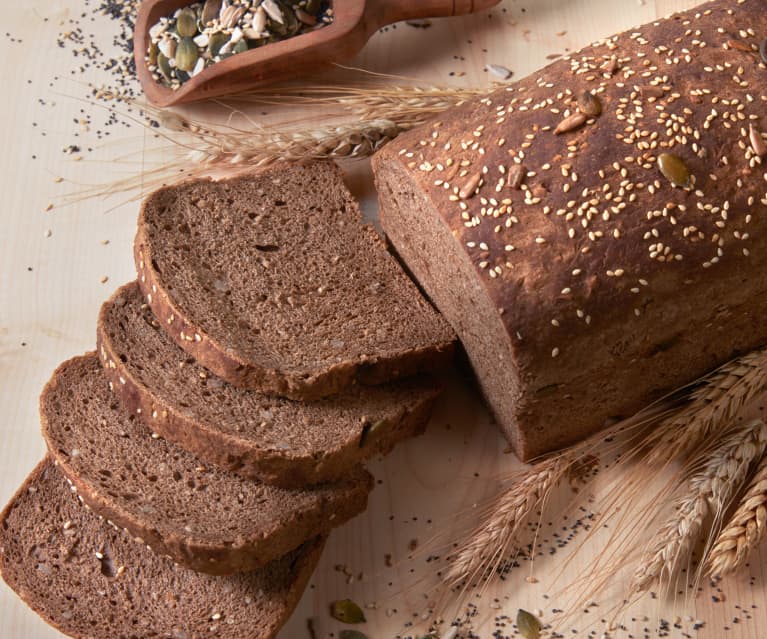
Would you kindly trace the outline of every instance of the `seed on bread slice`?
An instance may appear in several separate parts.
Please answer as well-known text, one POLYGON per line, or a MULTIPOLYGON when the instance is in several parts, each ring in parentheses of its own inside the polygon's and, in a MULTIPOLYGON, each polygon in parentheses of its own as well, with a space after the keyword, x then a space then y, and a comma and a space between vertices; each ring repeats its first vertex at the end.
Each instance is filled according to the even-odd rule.
POLYGON ((186 569, 134 542, 126 532, 107 525, 81 505, 50 458, 46 458, 30 475, 0 516, 0 573, 9 586, 45 621, 67 635, 81 639, 113 639, 117 637, 173 637, 179 639, 216 636, 220 639, 272 639, 293 611, 320 557, 325 539, 318 537, 254 572, 226 577, 215 577, 186 569))
POLYGON ((178 446, 152 434, 135 414, 129 414, 110 390, 95 353, 69 360, 58 368, 41 395, 41 426, 50 453, 85 503, 99 515, 124 528, 155 551, 195 570, 221 575, 252 570, 291 551, 309 539, 329 531, 365 509, 372 482, 370 475, 359 467, 352 470, 343 481, 299 490, 289 490, 242 478, 204 463, 178 446))
POLYGON ((338 167, 330 161, 283 166, 221 181, 197 180, 161 189, 148 197, 142 205, 134 248, 140 286, 153 311, 171 337, 205 367, 236 386, 300 400, 310 400, 334 394, 354 383, 375 384, 443 366, 451 357, 455 338, 453 330, 422 296, 372 227, 363 224, 358 206, 345 187, 338 167))
POLYGON ((151 429, 207 461, 244 476, 287 487, 298 487, 342 479, 354 466, 376 454, 388 452, 398 441, 423 432, 439 388, 429 379, 417 378, 376 386, 354 386, 333 397, 305 403, 262 395, 254 391, 236 388, 207 371, 169 338, 145 303, 136 282, 120 287, 102 307, 98 324, 98 351, 107 376, 128 412, 139 415, 151 429))

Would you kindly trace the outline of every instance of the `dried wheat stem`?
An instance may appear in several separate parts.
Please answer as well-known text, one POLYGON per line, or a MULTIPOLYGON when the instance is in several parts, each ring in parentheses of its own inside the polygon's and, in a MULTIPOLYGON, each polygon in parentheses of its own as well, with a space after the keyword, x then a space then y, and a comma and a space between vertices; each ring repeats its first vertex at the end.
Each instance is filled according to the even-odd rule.
POLYGON ((709 574, 713 576, 721 576, 732 573, 743 567, 748 560, 750 554, 764 539, 767 528, 767 456, 761 461, 737 509, 726 526, 719 535, 709 555, 707 567, 709 574))
POLYGON ((707 516, 712 515, 717 521, 731 500, 746 480, 753 462, 763 455, 767 441, 767 424, 760 420, 756 420, 737 430, 722 442, 703 463, 701 469, 690 478, 686 493, 675 501, 675 514, 661 528, 649 550, 643 555, 633 576, 630 586, 631 596, 643 592, 667 579, 670 580, 689 559, 692 549, 697 542, 707 516))
POLYGON ((524 473, 512 487, 500 495, 494 503, 493 509, 472 532, 454 554, 448 558, 449 566, 444 576, 446 582, 453 584, 482 575, 490 566, 501 559, 498 555, 515 547, 517 534, 529 516, 567 472, 573 461, 573 456, 561 454, 539 463, 524 473))
POLYGON ((761 392, 767 390, 767 350, 752 352, 725 365, 706 379, 703 384, 692 393, 690 403, 670 419, 662 423, 648 440, 650 450, 646 461, 652 465, 662 464, 673 459, 685 457, 691 453, 713 433, 719 431, 723 425, 731 422, 733 417, 750 401, 761 392))
POLYGON ((188 151, 187 156, 194 163, 203 163, 207 165, 227 163, 237 165, 262 166, 279 161, 289 161, 313 158, 355 158, 369 155, 400 133, 399 125, 387 119, 376 119, 345 124, 310 128, 269 128, 255 125, 249 129, 224 125, 207 125, 186 118, 179 114, 160 110, 153 112, 147 109, 167 131, 182 135, 178 139, 169 134, 168 139, 178 143, 181 151, 188 151))

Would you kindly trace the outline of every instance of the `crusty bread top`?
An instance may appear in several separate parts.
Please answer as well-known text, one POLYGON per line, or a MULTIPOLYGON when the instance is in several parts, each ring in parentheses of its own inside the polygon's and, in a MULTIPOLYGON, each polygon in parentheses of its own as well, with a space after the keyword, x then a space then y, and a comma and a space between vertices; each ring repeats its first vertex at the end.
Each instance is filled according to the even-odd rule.
POLYGON ((142 206, 135 246, 140 285, 157 318, 166 323, 164 329, 202 364, 236 385, 299 399, 310 399, 333 394, 357 380, 378 383, 445 362, 454 341, 454 332, 422 296, 387 250, 374 228, 362 224, 358 207, 344 186, 339 169, 330 161, 284 166, 219 182, 199 180, 159 190, 148 197, 142 206))
POLYGON ((241 474, 286 486, 299 486, 342 478, 357 464, 419 430, 425 425, 431 404, 438 392, 436 384, 426 379, 414 379, 378 386, 355 386, 334 397, 307 403, 271 397, 234 387, 204 369, 166 335, 146 304, 135 282, 122 287, 102 306, 98 327, 100 356, 107 373, 128 410, 138 412, 151 428, 204 459, 241 474))
POLYGON ((57 368, 40 399, 42 428, 50 452, 86 503, 99 514, 125 528, 160 553, 167 554, 187 566, 217 574, 241 572, 266 563, 364 510, 372 483, 369 474, 360 468, 350 471, 344 481, 300 490, 288 490, 247 480, 203 463, 181 448, 153 435, 135 415, 129 415, 110 391, 95 354, 72 359, 57 368))
POLYGON ((322 539, 313 540, 301 548, 255 572, 226 578, 214 577, 185 569, 137 544, 125 533, 105 524, 81 505, 51 461, 47 458, 31 474, 0 516, 0 572, 7 583, 36 612, 50 624, 70 636, 85 639, 114 639, 118 637, 171 637, 185 639, 214 636, 223 639, 271 639, 286 621, 297 603, 318 561, 323 545, 322 539))
POLYGON ((632 324, 652 308, 665 309, 656 329, 666 335, 652 344, 674 339, 673 327, 686 320, 675 313, 674 300, 684 288, 686 300, 705 295, 710 278, 729 278, 735 291, 743 280, 765 278, 767 235, 767 172, 754 147, 763 149, 767 127, 767 68, 758 48, 767 33, 765 0, 717 0, 681 14, 606 39, 562 59, 523 80, 452 110, 387 145, 373 163, 379 172, 391 161, 404 166, 465 248, 510 334, 522 371, 537 371, 531 386, 542 390, 574 374, 589 375, 589 355, 578 351, 581 335, 600 336, 610 327, 621 327, 626 342, 612 345, 614 357, 619 359, 633 339, 632 324), (679 156, 693 178, 689 188, 675 187, 658 166, 662 152, 679 156), (593 114, 594 100, 582 97, 588 90, 601 101, 602 113, 578 125, 579 101, 593 114))

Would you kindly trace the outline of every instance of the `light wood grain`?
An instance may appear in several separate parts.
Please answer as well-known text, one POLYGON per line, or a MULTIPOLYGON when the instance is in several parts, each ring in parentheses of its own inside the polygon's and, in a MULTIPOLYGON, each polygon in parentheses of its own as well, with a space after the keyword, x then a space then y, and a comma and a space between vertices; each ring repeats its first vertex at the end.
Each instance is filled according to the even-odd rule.
MULTIPOLYGON (((0 162, 2 237, 0 248, 0 404, 4 406, 0 450, 0 502, 5 503, 45 451, 38 427, 37 395, 59 361, 94 347, 96 311, 114 288, 134 277, 131 249, 137 206, 120 197, 107 201, 90 200, 44 212, 47 205, 75 187, 53 181, 60 174, 77 183, 100 182, 131 166, 115 166, 108 161, 129 152, 138 161, 143 147, 151 142, 141 130, 113 127, 105 145, 79 163, 61 150, 70 143, 93 144, 98 123, 74 138, 81 109, 94 112, 95 122, 105 119, 102 111, 66 96, 85 96, 84 84, 96 74, 69 74, 77 62, 54 42, 70 17, 93 9, 76 0, 3 2, 4 30, 23 42, 0 41, 5 98, 1 103, 4 142, 0 162), (48 86, 55 74, 63 78, 48 86)), ((440 533, 451 539, 472 517, 475 505, 498 489, 497 477, 516 465, 469 383, 456 376, 426 435, 371 466, 378 481, 367 512, 334 533, 308 591, 280 639, 309 638, 305 619, 315 617, 318 638, 338 630, 326 611, 330 601, 344 596, 375 607, 367 610, 369 622, 362 629, 373 639, 388 639, 404 632, 405 624, 424 610, 439 579, 426 554, 439 548, 429 540, 440 533), (415 558, 408 559, 410 540, 419 540, 415 558), (351 583, 335 566, 345 566, 355 578, 351 583), (385 567, 384 555, 393 555, 393 566, 385 567)), ((353 63, 377 71, 417 77, 430 82, 476 85, 488 83, 485 63, 504 64, 521 76, 545 65, 548 55, 573 50, 599 37, 695 4, 695 0, 541 0, 534 2, 508 0, 490 14, 438 21, 425 30, 399 25, 375 36, 353 63)), ((513 617, 517 608, 538 609, 566 636, 599 637, 608 604, 555 621, 550 609, 563 607, 595 578, 590 569, 603 550, 604 536, 597 535, 565 566, 565 551, 536 559, 533 567, 538 583, 526 582, 532 566, 526 562, 488 593, 476 631, 482 638, 492 637, 494 618, 503 612, 513 617), (573 580, 579 584, 575 591, 561 592, 573 580), (497 596, 502 610, 485 605, 497 596)), ((681 617, 682 630, 672 627, 668 636, 761 639, 767 635, 767 592, 764 553, 747 574, 722 584, 726 600, 714 602, 707 586, 695 600, 670 602, 648 598, 619 618, 636 637, 657 636, 658 619, 681 617), (685 617, 706 621, 697 633, 685 617)), ((61 636, 42 623, 4 584, 0 588, 0 637, 50 639, 61 636)), ((376 205, 367 162, 349 167, 351 188, 362 199, 367 216, 375 218, 376 205)), ((561 514, 545 518, 540 549, 549 549, 555 534, 567 536, 561 514)), ((97 15, 85 28, 111 41, 114 24, 97 15)), ((586 537, 581 531, 566 551, 586 537)), ((501 636, 513 634, 509 624, 501 636)), ((611 636, 629 637, 629 630, 611 636)))

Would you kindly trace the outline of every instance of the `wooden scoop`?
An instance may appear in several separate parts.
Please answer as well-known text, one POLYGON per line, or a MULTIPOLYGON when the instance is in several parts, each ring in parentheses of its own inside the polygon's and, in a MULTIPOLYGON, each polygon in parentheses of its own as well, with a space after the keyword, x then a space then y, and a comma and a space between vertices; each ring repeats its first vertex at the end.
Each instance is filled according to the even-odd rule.
POLYGON ((174 90, 164 86, 153 78, 145 59, 150 43, 149 29, 163 17, 172 15, 177 9, 193 4, 194 0, 144 0, 140 6, 134 33, 134 54, 137 72, 147 98, 153 104, 164 107, 202 99, 234 94, 254 87, 307 74, 332 63, 348 59, 357 53, 379 28, 399 21, 435 17, 464 15, 494 6, 501 0, 332 0, 334 19, 330 25, 313 31, 231 56, 206 68, 174 90))

